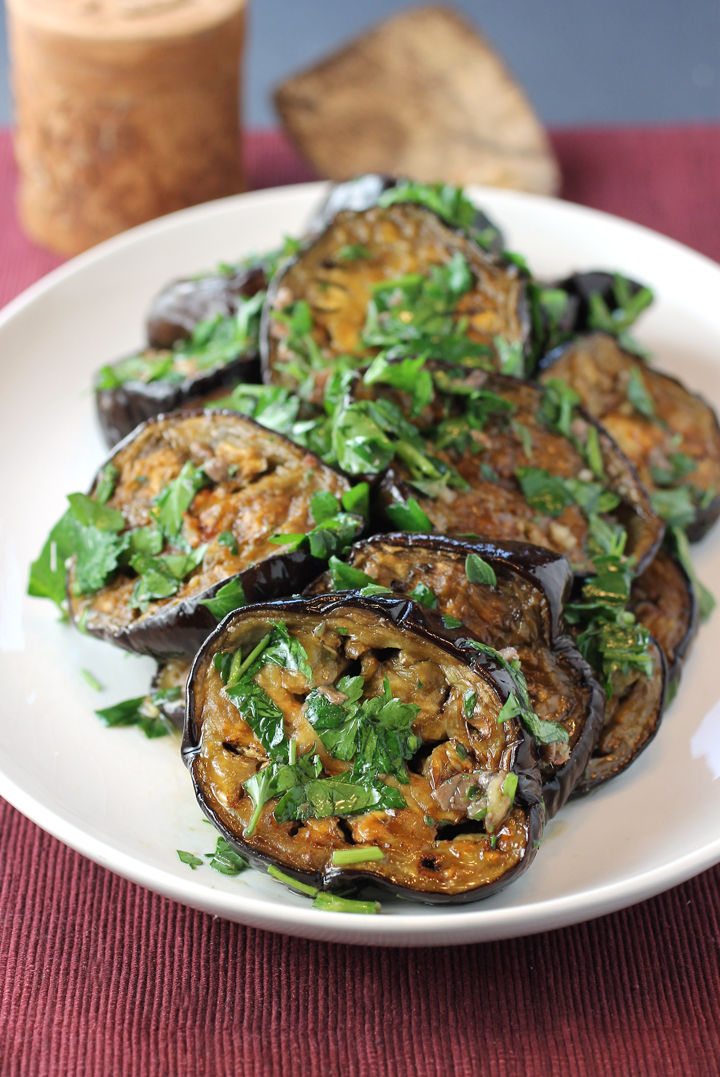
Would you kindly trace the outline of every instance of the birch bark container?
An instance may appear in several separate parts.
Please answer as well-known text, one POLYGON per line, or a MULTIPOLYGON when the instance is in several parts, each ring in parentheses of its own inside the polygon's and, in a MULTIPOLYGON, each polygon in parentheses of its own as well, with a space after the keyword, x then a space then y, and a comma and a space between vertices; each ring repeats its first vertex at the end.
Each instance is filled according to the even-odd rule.
POLYGON ((23 224, 30 238, 63 254, 75 254, 131 226, 181 208, 235 193, 242 189, 239 129, 240 62, 244 36, 245 0, 9 0, 9 18, 16 125, 15 145, 20 172, 19 208, 23 224))

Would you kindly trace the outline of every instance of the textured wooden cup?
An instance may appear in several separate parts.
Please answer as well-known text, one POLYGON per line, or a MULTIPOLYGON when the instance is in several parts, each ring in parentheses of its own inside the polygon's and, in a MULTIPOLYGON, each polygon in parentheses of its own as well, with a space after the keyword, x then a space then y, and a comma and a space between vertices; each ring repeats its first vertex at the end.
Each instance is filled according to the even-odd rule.
POLYGON ((140 0, 134 5, 128 0, 9 0, 9 20, 16 121, 15 145, 20 171, 19 211, 29 237, 63 254, 75 254, 131 226, 187 206, 242 191, 239 128, 240 61, 243 44, 246 0, 140 0))

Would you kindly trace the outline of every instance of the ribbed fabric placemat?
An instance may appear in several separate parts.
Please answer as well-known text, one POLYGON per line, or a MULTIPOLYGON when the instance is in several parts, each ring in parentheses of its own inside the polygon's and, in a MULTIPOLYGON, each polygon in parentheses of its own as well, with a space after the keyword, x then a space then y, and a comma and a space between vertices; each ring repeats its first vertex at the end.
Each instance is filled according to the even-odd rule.
MULTIPOLYGON (((443 950, 385 950, 320 944, 242 928, 179 906, 112 875, 58 843, 0 801, 0 967, 0 1077, 332 1077, 583 1077, 631 1075, 717 1075, 720 1055, 720 867, 630 910, 573 928, 524 939, 443 950)), ((566 130, 552 136, 564 168, 564 196, 642 222, 720 259, 720 129, 713 128, 566 130)), ((8 134, 0 134, 0 304, 5 302, 61 261, 24 240, 13 213, 14 170, 8 134)), ((262 131, 247 137, 247 161, 251 186, 263 187, 313 178, 280 136, 262 131)))

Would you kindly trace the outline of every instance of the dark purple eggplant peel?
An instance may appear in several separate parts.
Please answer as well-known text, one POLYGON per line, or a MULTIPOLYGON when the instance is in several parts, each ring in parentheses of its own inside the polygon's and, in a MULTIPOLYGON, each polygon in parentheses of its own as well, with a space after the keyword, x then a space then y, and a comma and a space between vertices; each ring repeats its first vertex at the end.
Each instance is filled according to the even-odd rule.
POLYGON ((374 884, 399 895, 428 903, 469 902, 496 893, 530 866, 542 833, 543 813, 539 769, 531 741, 516 719, 497 721, 511 686, 505 671, 490 658, 475 653, 463 640, 462 632, 445 629, 439 616, 404 598, 347 594, 274 602, 230 613, 199 651, 190 674, 183 751, 201 808, 229 843, 256 867, 274 865, 298 881, 329 891, 374 884))
MULTIPOLYGON (((450 622, 461 623, 468 635, 507 656, 519 658, 535 714, 543 721, 557 723, 568 736, 568 741, 538 745, 547 818, 551 818, 565 802, 584 771, 603 725, 604 695, 591 670, 568 636, 561 631, 562 604, 573 580, 568 560, 546 549, 519 543, 493 543, 423 534, 396 533, 376 536, 355 544, 348 555, 349 565, 380 585, 412 597, 420 597, 450 622), (470 582, 474 558, 491 567, 495 582, 470 582)), ((327 572, 305 592, 314 594, 333 589, 333 573, 327 572)), ((340 574, 336 590, 342 590, 340 574)))
POLYGON ((235 412, 205 410, 161 416, 143 425, 119 446, 96 477, 89 495, 95 497, 109 465, 118 473, 106 508, 122 514, 126 523, 118 538, 137 545, 137 533, 157 543, 143 569, 157 583, 156 570, 176 569, 183 555, 199 558, 199 563, 181 575, 173 593, 161 598, 146 587, 147 601, 138 602, 138 589, 146 577, 127 564, 128 554, 101 589, 78 594, 76 565, 73 561, 67 578, 71 619, 88 633, 132 651, 157 657, 192 656, 219 620, 204 603, 231 583, 247 603, 299 592, 322 568, 323 561, 312 555, 305 542, 298 548, 270 542, 273 535, 291 532, 302 537, 314 528, 310 499, 320 491, 341 500, 350 484, 313 454, 235 412), (162 515, 172 504, 160 511, 157 500, 170 489, 181 492, 183 477, 196 479, 196 488, 183 512, 175 511, 177 532, 169 535, 162 515))
POLYGON ((663 650, 666 659, 669 684, 677 681, 690 650, 698 629, 699 615, 698 605, 693 585, 681 563, 675 556, 663 548, 643 573, 634 580, 632 587, 628 608, 651 634, 663 650))
POLYGON ((163 349, 170 348, 179 341, 189 339, 197 323, 218 316, 229 316, 238 312, 240 299, 250 297, 267 288, 267 277, 261 264, 247 267, 240 267, 233 272, 205 274, 201 276, 172 281, 153 299, 147 319, 147 337, 150 348, 163 349))

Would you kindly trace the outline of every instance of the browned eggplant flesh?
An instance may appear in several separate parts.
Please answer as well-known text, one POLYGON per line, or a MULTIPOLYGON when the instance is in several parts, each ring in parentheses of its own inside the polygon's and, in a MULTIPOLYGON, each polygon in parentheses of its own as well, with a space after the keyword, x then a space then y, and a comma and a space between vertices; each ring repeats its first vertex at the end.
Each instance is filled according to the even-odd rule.
POLYGON ((476 900, 496 892, 529 866, 542 828, 539 775, 534 753, 517 719, 504 720, 505 693, 494 677, 451 641, 437 616, 404 599, 353 595, 275 602, 238 611, 224 622, 198 653, 190 678, 183 749, 202 808, 233 846, 258 866, 272 864, 302 881, 329 890, 373 883, 426 902, 476 900))
POLYGON ((567 636, 560 635, 556 618, 572 575, 567 559, 538 548, 511 543, 495 544, 455 540, 442 536, 395 534, 375 536, 352 547, 347 568, 335 560, 332 569, 311 586, 312 592, 374 584, 402 593, 437 611, 449 625, 462 626, 470 636, 512 660, 519 660, 537 723, 538 749, 541 763, 546 816, 551 817, 561 807, 584 770, 602 727, 605 698, 589 667, 567 636), (552 739, 562 731, 567 739, 552 739))
POLYGON ((572 388, 587 411, 602 423, 635 466, 658 512, 671 523, 686 527, 689 539, 701 538, 720 514, 720 430, 714 411, 702 398, 686 389, 678 380, 654 369, 634 355, 622 349, 615 337, 596 333, 582 337, 549 357, 541 380, 559 379, 572 388))
POLYGON ((323 564, 312 552, 326 554, 336 540, 348 543, 361 524, 359 518, 340 511, 340 501, 349 488, 348 482, 310 453, 235 412, 181 412, 149 422, 123 443, 99 474, 88 498, 75 497, 90 526, 84 530, 69 575, 70 614, 83 630, 132 650, 159 656, 192 654, 225 613, 246 602, 299 591, 323 564))
POLYGON ((415 499, 430 525, 438 532, 455 535, 473 534, 485 540, 530 542, 567 556, 576 572, 593 572, 593 552, 626 530, 625 555, 633 556, 640 569, 650 562, 660 544, 664 529, 662 520, 655 514, 632 464, 608 435, 581 407, 568 408, 538 385, 515 378, 476 371, 463 381, 463 395, 449 396, 445 420, 426 433, 430 453, 444 465, 451 479, 437 491, 404 460, 390 469, 381 486, 383 506, 395 522, 392 505, 415 499))
POLYGON ((405 203, 359 211, 343 210, 334 217, 328 228, 275 274, 266 302, 261 339, 264 379, 295 390, 310 375, 322 377, 323 370, 340 356, 357 366, 391 345, 413 355, 430 344, 436 352, 448 348, 491 369, 512 355, 520 362, 530 334, 524 275, 516 265, 484 251, 463 232, 455 230, 424 206, 405 203))

